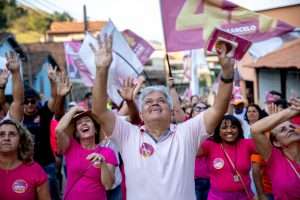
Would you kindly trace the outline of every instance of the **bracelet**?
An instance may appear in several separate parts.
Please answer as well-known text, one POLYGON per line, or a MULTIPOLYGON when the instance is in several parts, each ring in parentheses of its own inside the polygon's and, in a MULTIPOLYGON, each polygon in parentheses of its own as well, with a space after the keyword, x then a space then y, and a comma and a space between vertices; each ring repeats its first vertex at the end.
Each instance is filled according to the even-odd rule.
POLYGON ((231 77, 233 78, 224 78, 222 73, 221 77, 221 81, 225 83, 232 83, 234 80, 234 76, 231 77))

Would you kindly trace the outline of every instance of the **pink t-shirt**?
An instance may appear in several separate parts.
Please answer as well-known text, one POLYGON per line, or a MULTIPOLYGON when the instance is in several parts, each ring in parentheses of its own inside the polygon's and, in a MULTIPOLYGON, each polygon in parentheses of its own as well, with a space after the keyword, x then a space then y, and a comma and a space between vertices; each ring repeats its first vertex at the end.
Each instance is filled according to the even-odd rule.
POLYGON ((195 178, 209 178, 209 176, 208 161, 207 157, 197 156, 195 162, 195 178))
POLYGON ((85 158, 91 153, 95 152, 99 153, 104 156, 107 163, 117 166, 117 159, 114 152, 109 148, 97 146, 97 148, 90 150, 82 148, 80 144, 74 139, 71 139, 69 147, 65 153, 66 164, 67 170, 67 183, 64 195, 64 199, 73 200, 106 200, 106 194, 105 189, 101 182, 101 170, 93 166, 90 161, 85 158))
MULTIPOLYGON (((270 178, 272 185, 273 194, 274 194, 276 200, 299 200, 300 198, 300 179, 298 178, 288 162, 287 159, 279 149, 273 147, 271 155, 269 159, 266 164, 266 169, 267 173, 270 178)), ((300 173, 300 164, 298 164, 294 162, 292 162, 296 170, 300 173)))
MULTIPOLYGON (((215 142, 211 140, 206 140, 201 147, 203 151, 203 155, 208 157, 208 162, 210 174, 211 189, 224 192, 236 192, 244 190, 243 186, 241 182, 235 182, 233 176, 235 174, 221 147, 221 144, 215 142)), ((224 148, 229 155, 234 164, 241 175, 247 187, 249 192, 251 191, 250 186, 250 180, 249 173, 251 166, 251 154, 256 153, 254 142, 250 139, 240 139, 236 145, 232 145, 224 144, 224 148)))
POLYGON ((43 184, 47 181, 47 175, 37 163, 33 162, 31 163, 22 164, 16 168, 11 170, 6 170, 0 169, 0 200, 32 200, 37 199, 36 194, 37 188, 43 184))

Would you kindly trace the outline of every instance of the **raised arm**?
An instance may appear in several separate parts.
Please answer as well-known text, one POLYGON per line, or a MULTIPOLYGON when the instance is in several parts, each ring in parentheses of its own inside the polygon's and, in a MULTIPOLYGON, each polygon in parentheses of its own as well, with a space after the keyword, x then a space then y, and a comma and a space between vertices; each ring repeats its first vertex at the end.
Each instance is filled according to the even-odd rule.
POLYGON ((70 136, 71 138, 75 130, 69 129, 69 130, 67 129, 69 126, 74 115, 75 115, 80 112, 84 111, 81 107, 77 106, 74 106, 61 118, 57 126, 55 131, 56 131, 57 140, 58 152, 60 153, 64 153, 67 149, 69 147, 70 141, 70 136))
POLYGON ((23 100, 24 102, 24 88, 23 83, 20 72, 20 65, 21 63, 18 57, 15 53, 10 53, 7 57, 7 69, 11 72, 12 76, 13 88, 13 101, 9 109, 9 113, 12 118, 18 121, 22 121, 24 113, 23 100))
POLYGON ((185 114, 182 108, 180 103, 179 96, 174 85, 174 81, 173 77, 169 77, 167 82, 170 94, 172 98, 173 102, 173 114, 176 122, 183 122, 185 119, 185 114))
POLYGON ((54 102, 54 112, 55 116, 62 116, 64 113, 64 106, 65 98, 70 92, 72 87, 72 83, 71 83, 69 78, 65 72, 62 72, 58 74, 58 77, 56 85, 57 85, 57 93, 54 102))
POLYGON ((67 75, 64 71, 58 71, 58 67, 53 68, 50 64, 49 66, 48 73, 48 77, 50 81, 51 87, 51 97, 48 101, 48 107, 55 115, 56 116, 62 116, 64 113, 64 103, 66 95, 71 91, 72 85, 67 75))
POLYGON ((5 90, 9 75, 9 71, 5 68, 4 69, 0 71, 0 105, 2 109, 5 113, 7 113, 9 106, 6 101, 5 94, 5 90))
POLYGON ((107 99, 107 82, 109 67, 112 61, 112 36, 102 38, 98 36, 99 49, 95 49, 92 45, 90 45, 92 49, 95 54, 96 70, 96 76, 92 94, 92 111, 97 117, 100 122, 103 129, 105 133, 109 136, 112 134, 113 129, 115 125, 115 115, 107 109, 106 105, 107 99))
POLYGON ((50 111, 54 113, 55 111, 55 99, 57 95, 57 86, 58 72, 58 67, 53 67, 52 65, 48 64, 48 78, 50 82, 51 92, 51 96, 49 100, 48 98, 48 107, 50 111))
POLYGON ((273 114, 258 121, 252 125, 251 124, 251 129, 252 137, 255 141, 257 150, 265 160, 268 160, 271 154, 272 149, 272 145, 270 141, 264 133, 271 130, 275 127, 283 122, 287 121, 288 120, 292 117, 298 114, 300 114, 300 100, 299 98, 295 98, 290 101, 290 102, 292 106, 279 112, 273 114))
POLYGON ((219 124, 227 110, 232 93, 233 82, 234 74, 234 60, 225 56, 226 49, 223 48, 221 54, 217 56, 219 56, 220 63, 222 68, 222 73, 218 91, 213 106, 208 109, 208 110, 204 112, 204 120, 206 127, 208 133, 213 133, 214 130, 218 124, 219 124))
POLYGON ((124 80, 123 86, 119 92, 120 95, 124 100, 126 102, 127 110, 130 120, 133 124, 136 124, 140 122, 139 112, 137 107, 134 101, 135 97, 135 90, 136 86, 133 82, 133 78, 128 77, 125 81, 124 80))

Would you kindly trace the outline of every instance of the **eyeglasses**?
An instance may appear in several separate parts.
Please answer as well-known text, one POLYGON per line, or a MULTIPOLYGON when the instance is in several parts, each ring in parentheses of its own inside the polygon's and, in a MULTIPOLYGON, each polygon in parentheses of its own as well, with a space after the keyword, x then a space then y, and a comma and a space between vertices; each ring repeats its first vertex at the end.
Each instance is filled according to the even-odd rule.
POLYGON ((194 107, 193 111, 194 109, 194 111, 199 112, 203 111, 207 109, 207 107, 203 107, 197 106, 198 107, 194 107))
POLYGON ((32 104, 36 104, 36 100, 34 99, 25 99, 24 101, 24 105, 25 103, 26 105, 31 103, 32 104))

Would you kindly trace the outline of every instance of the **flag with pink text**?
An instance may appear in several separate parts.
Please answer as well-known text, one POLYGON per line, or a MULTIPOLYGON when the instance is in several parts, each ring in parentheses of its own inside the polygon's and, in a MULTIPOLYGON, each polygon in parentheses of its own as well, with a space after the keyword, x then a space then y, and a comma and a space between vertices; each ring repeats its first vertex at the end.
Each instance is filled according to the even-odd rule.
POLYGON ((246 9, 226 0, 160 0, 163 25, 167 51, 171 52, 176 51, 195 49, 205 47, 206 42, 216 26, 232 34, 239 35, 248 40, 255 42, 264 40, 292 31, 294 27, 284 22, 246 9))

